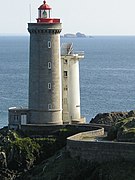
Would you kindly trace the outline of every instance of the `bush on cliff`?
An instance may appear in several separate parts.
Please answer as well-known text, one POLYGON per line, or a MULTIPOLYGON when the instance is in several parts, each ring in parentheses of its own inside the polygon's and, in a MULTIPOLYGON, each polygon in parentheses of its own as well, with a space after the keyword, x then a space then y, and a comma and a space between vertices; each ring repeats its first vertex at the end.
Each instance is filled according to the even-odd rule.
POLYGON ((32 167, 34 162, 39 156, 39 152, 40 148, 39 144, 38 144, 31 139, 29 138, 16 138, 13 142, 12 140, 8 147, 8 167, 11 169, 21 170, 26 169, 30 169, 30 167, 32 167))
POLYGON ((133 117, 129 117, 131 118, 125 118, 127 119, 120 120, 111 127, 109 132, 108 133, 108 139, 111 140, 124 141, 131 142, 135 142, 135 118, 133 117))
POLYGON ((114 126, 112 126, 109 131, 107 135, 107 139, 111 141, 114 140, 118 139, 117 138, 118 129, 114 126))
POLYGON ((6 156, 6 160, 7 166, 10 170, 24 171, 24 169, 27 170, 31 168, 35 164, 37 164, 55 154, 55 152, 62 148, 62 147, 66 145, 66 139, 69 135, 74 133, 74 132, 68 129, 60 129, 60 130, 45 138, 33 138, 25 137, 25 134, 20 131, 13 131, 6 129, 8 128, 4 128, 0 130, 0 148, 1 152, 5 152, 6 156))
POLYGON ((36 163, 36 164, 43 161, 44 160, 48 158, 54 154, 58 149, 56 143, 56 138, 52 137, 48 138, 35 138, 34 140, 40 147, 40 152, 39 157, 36 163))

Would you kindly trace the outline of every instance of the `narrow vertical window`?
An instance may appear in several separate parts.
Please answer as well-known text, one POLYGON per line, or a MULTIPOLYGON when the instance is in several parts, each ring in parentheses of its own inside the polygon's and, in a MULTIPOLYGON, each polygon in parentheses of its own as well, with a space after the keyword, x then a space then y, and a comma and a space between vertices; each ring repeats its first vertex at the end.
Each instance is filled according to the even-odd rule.
POLYGON ((17 122, 18 122, 19 118, 19 116, 18 115, 14 115, 14 121, 17 122))
POLYGON ((48 48, 51 48, 51 41, 48 41, 48 48))
POLYGON ((52 104, 48 104, 48 110, 51 110, 52 108, 52 104))
POLYGON ((68 76, 68 72, 66 71, 64 71, 64 77, 67 77, 68 76))
POLYGON ((51 69, 51 62, 48 62, 48 69, 51 69))
POLYGON ((50 91, 51 87, 51 83, 48 83, 48 88, 50 91))
POLYGON ((67 64, 68 62, 66 58, 64 61, 64 64, 67 64))

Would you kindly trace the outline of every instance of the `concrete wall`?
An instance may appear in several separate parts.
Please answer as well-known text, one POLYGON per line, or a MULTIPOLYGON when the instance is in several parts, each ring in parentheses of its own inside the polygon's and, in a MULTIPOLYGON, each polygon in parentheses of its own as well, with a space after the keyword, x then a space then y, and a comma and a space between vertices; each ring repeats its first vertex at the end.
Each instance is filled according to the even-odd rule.
POLYGON ((75 58, 70 60, 69 69, 70 80, 69 83, 69 103, 70 101, 69 107, 70 117, 71 115, 71 120, 75 123, 79 123, 80 121, 81 116, 80 111, 80 87, 79 70, 79 60, 75 58))
POLYGON ((90 124, 96 127, 103 127, 104 129, 104 131, 108 132, 112 126, 111 125, 101 124, 91 123, 90 121, 90 124))
MULTIPOLYGON (((135 159, 135 143, 129 143, 123 142, 125 143, 119 142, 101 141, 84 141, 82 137, 86 135, 85 132, 74 136, 69 137, 67 140, 67 149, 70 153, 71 157, 78 157, 82 159, 83 160, 85 160, 97 162, 104 162, 117 160, 121 160, 134 161, 135 159)), ((99 136, 101 132, 102 134, 102 129, 99 130, 99 131, 87 132, 92 137, 96 135, 99 136)))
POLYGON ((65 56, 61 56, 61 61, 62 67, 61 65, 62 71, 62 106, 63 110, 62 115, 63 123, 66 124, 71 124, 71 119, 69 111, 69 60, 68 56, 64 55, 65 56), (64 72, 67 72, 67 76, 65 76, 64 72))
POLYGON ((56 131, 62 128, 67 128, 71 130, 73 132, 82 132, 87 131, 96 130, 100 127, 95 127, 91 125, 48 125, 40 124, 42 125, 38 124, 40 125, 34 124, 26 124, 28 125, 23 125, 21 126, 21 130, 25 133, 30 136, 43 136, 48 134, 52 134, 51 133, 56 131))

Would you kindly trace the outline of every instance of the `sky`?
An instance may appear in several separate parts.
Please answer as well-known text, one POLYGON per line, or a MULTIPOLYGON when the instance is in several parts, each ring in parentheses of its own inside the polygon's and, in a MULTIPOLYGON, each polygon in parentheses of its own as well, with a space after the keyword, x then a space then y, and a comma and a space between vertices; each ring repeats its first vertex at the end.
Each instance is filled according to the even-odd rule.
MULTIPOLYGON (((74 33, 79 32, 83 33, 87 35, 135 35, 135 0, 47 0, 47 4, 49 4, 52 8, 52 16, 56 18, 61 18, 62 26, 63 27, 62 34, 69 33, 74 33)), ((27 25, 30 21, 30 13, 31 15, 31 22, 36 22, 37 14, 38 7, 43 3, 43 0, 1 0, 0 5, 0 34, 13 34, 28 35, 27 29, 27 25), (29 12, 31 8, 31 13, 29 12)))

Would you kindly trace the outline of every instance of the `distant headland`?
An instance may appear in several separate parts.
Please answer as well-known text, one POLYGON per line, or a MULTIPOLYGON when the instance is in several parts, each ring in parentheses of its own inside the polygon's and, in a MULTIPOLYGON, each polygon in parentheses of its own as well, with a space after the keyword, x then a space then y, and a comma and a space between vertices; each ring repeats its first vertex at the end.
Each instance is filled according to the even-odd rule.
POLYGON ((65 34, 60 37, 69 38, 92 38, 92 36, 83 34, 84 33, 78 32, 76 34, 68 33, 65 34))

